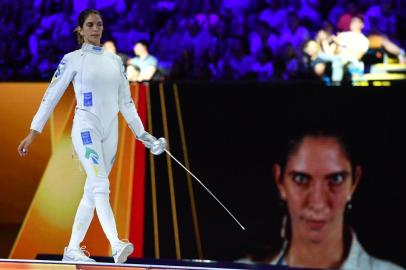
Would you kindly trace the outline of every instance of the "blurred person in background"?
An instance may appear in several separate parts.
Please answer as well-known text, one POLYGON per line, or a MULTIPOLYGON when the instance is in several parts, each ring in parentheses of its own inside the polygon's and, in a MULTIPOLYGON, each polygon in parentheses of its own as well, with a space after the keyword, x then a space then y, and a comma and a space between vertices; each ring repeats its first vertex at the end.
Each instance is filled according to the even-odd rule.
POLYGON ((306 27, 304 27, 295 12, 290 12, 288 16, 287 26, 281 30, 280 36, 278 40, 278 48, 282 51, 284 50, 283 46, 287 46, 287 44, 290 44, 296 52, 296 53, 300 54, 301 49, 303 45, 309 38, 310 34, 306 27))
POLYGON ((219 62, 219 66, 223 73, 223 78, 241 79, 245 79, 249 74, 252 70, 252 66, 254 62, 254 58, 249 54, 248 42, 242 38, 235 38, 233 41, 229 56, 221 58, 219 62))
POLYGON ((271 31, 271 29, 267 23, 263 21, 259 21, 258 20, 256 29, 250 33, 249 32, 249 37, 250 49, 251 55, 256 56, 258 52, 264 49, 269 48, 273 51, 277 51, 278 37, 276 34, 271 31))
POLYGON ((121 59, 122 63, 126 66, 127 61, 129 60, 129 56, 123 53, 117 52, 117 47, 116 49, 115 41, 111 40, 108 40, 103 43, 103 48, 107 51, 114 54, 118 55, 121 59))
POLYGON ((328 86, 331 84, 332 77, 331 70, 332 64, 338 65, 338 68, 342 68, 339 64, 340 60, 336 54, 337 50, 337 45, 334 41, 336 37, 333 33, 333 26, 328 22, 324 22, 324 27, 318 31, 316 35, 314 40, 309 40, 305 43, 303 47, 302 64, 303 64, 307 74, 310 74, 313 78, 315 74, 315 76, 324 80, 328 86), (339 63, 335 63, 336 60, 339 63))
POLYGON ((212 0, 204 0, 200 2, 201 7, 199 12, 195 15, 195 18, 198 23, 201 27, 205 29, 209 29, 216 28, 220 20, 220 17, 216 11, 214 7, 214 1, 212 0))
POLYGON ((128 64, 127 69, 127 77, 129 81, 136 81, 138 82, 151 80, 157 70, 158 61, 153 55, 149 54, 149 49, 148 51, 149 46, 147 40, 141 40, 136 42, 134 48, 135 57, 128 60, 127 63, 128 64), (139 72, 136 70, 139 69, 139 72))
POLYGON ((319 45, 322 51, 323 52, 330 55, 335 54, 337 49, 337 44, 335 43, 335 39, 336 37, 334 33, 334 26, 328 21, 324 21, 323 24, 322 29, 318 30, 315 36, 315 40, 319 45))
POLYGON ((146 132, 134 106, 124 68, 120 58, 116 55, 106 51, 101 47, 100 42, 103 31, 103 23, 100 12, 88 8, 80 13, 76 30, 78 42, 82 47, 76 51, 66 54, 58 66, 50 84, 32 121, 29 134, 23 139, 18 147, 18 153, 22 156, 26 156, 29 151, 29 147, 42 131, 52 112, 70 83, 73 83, 77 105, 75 111, 72 130, 72 142, 76 153, 87 175, 83 196, 78 207, 73 224, 71 237, 68 246, 64 249, 63 261, 74 262, 94 262, 80 245, 83 240, 93 218, 95 208, 102 228, 110 243, 114 260, 117 264, 125 262, 134 249, 131 243, 119 239, 113 212, 109 201, 110 185, 108 176, 114 163, 118 142, 118 112, 121 112, 129 126, 135 136, 156 154, 162 153, 165 148, 165 144, 146 132))
POLYGON ((195 61, 203 56, 204 52, 209 48, 212 40, 212 37, 208 29, 202 28, 199 24, 195 18, 190 18, 187 23, 187 28, 185 32, 181 36, 177 43, 180 44, 181 49, 193 49, 194 53, 195 61))
POLYGON ((346 5, 352 0, 335 0, 333 6, 329 8, 328 15, 327 13, 326 19, 330 22, 335 26, 337 25, 340 18, 346 11, 346 5))
POLYGON ((251 7, 253 1, 251 0, 241 0, 237 1, 233 0, 223 0, 221 3, 220 11, 224 14, 235 14, 233 15, 239 14, 243 14, 248 11, 251 7))
POLYGON ((291 43, 287 42, 281 50, 279 57, 280 61, 280 62, 284 63, 282 65, 282 79, 285 80, 290 80, 299 78, 302 72, 300 62, 300 53, 298 53, 291 43))
POLYGON ((190 48, 183 48, 185 49, 180 48, 180 52, 174 60, 170 75, 171 79, 185 79, 192 78, 194 75, 195 60, 193 48, 189 47, 190 48))
POLYGON ((181 35, 177 28, 176 22, 172 19, 168 19, 163 29, 156 33, 151 46, 151 50, 157 57, 159 61, 159 66, 164 69, 170 72, 174 59, 178 56, 180 44, 178 44, 181 35))
POLYGON ((338 84, 340 84, 343 78, 345 66, 348 64, 348 69, 351 74, 362 74, 364 71, 364 64, 361 60, 364 55, 367 51, 369 47, 369 41, 367 37, 361 32, 364 27, 363 18, 355 16, 351 19, 350 31, 343 32, 339 33, 335 39, 335 41, 337 44, 337 53, 340 61, 336 61, 333 67, 333 81, 338 84))
POLYGON ((280 32, 285 26, 286 22, 288 18, 287 10, 283 7, 282 6, 281 0, 267 0, 268 7, 261 12, 260 11, 259 18, 261 21, 265 21, 270 27, 272 30, 280 34, 282 32, 280 32))
POLYGON ((220 21, 218 26, 217 28, 213 30, 213 37, 210 44, 209 51, 216 51, 218 55, 218 56, 227 57, 229 56, 234 39, 230 37, 229 33, 229 29, 230 27, 228 23, 224 21, 220 21))
POLYGON ((321 18, 320 16, 319 5, 318 0, 289 0, 287 8, 288 13, 295 13, 303 26, 305 26, 307 30, 312 31, 312 32, 320 27, 321 18))
POLYGON ((394 4, 392 0, 379 0, 378 4, 370 6, 365 13, 365 32, 368 34, 373 32, 374 33, 378 32, 387 36, 391 39, 397 38, 396 31, 397 20, 396 17, 396 11, 394 7, 394 4))
POLYGON ((381 55, 380 58, 382 58, 382 62, 386 63, 389 56, 397 58, 397 62, 401 64, 402 64, 406 63, 406 54, 404 49, 399 46, 394 42, 384 35, 380 33, 373 33, 373 32, 368 35, 369 45, 369 49, 371 50, 367 53, 376 53, 380 54, 381 52, 385 55, 381 55))
POLYGON ((273 57, 271 49, 265 47, 258 52, 254 62, 252 66, 252 72, 255 73, 257 79, 262 81, 267 80, 269 80, 273 78, 274 70, 272 61, 272 57, 273 57))
POLYGON ((329 63, 331 63, 333 59, 329 57, 329 55, 324 54, 321 50, 319 43, 314 40, 310 40, 305 43, 303 50, 304 54, 303 57, 303 63, 307 72, 311 75, 314 75, 320 78, 322 78, 326 75, 329 63))

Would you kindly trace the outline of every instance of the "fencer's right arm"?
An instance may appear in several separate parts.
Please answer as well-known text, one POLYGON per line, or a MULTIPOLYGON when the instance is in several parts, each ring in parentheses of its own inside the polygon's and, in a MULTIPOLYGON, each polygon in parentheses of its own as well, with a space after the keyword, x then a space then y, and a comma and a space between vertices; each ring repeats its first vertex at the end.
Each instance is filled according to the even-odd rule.
POLYGON ((75 73, 73 66, 72 56, 67 53, 61 61, 56 70, 53 77, 51 82, 48 87, 44 95, 39 108, 32 121, 31 125, 31 129, 41 133, 50 115, 59 101, 69 84, 73 80, 75 73))

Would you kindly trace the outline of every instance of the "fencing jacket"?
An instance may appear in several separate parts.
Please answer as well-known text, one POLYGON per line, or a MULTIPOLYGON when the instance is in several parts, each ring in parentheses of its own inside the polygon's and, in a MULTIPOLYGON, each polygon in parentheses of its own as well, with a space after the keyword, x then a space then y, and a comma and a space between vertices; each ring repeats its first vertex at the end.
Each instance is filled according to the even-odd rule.
POLYGON ((41 133, 45 124, 53 110, 68 86, 72 81, 76 98, 77 104, 76 108, 90 112, 98 118, 104 130, 106 130, 111 122, 117 115, 118 111, 120 111, 133 132, 137 137, 141 136, 145 131, 142 123, 138 115, 130 93, 129 84, 126 78, 124 67, 120 58, 116 55, 106 51, 101 47, 91 45, 85 43, 80 49, 67 54, 63 57, 43 98, 38 111, 34 117, 30 128, 41 133))

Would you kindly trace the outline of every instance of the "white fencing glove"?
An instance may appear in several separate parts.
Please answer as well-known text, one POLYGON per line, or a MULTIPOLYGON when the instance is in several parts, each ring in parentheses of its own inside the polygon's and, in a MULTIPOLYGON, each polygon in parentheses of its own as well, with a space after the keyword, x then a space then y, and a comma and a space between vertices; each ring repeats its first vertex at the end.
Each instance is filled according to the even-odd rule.
POLYGON ((150 149, 150 152, 155 155, 159 155, 163 153, 166 149, 166 143, 167 145, 165 138, 161 138, 157 139, 153 136, 147 132, 145 132, 140 136, 138 137, 138 141, 139 140, 144 144, 146 148, 150 149))

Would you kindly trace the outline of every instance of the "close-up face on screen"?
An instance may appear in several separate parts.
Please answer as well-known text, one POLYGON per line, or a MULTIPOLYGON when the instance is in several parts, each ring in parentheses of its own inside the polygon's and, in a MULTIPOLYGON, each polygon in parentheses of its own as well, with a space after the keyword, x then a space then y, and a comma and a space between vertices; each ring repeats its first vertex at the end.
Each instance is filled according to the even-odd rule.
POLYGON ((0 0, 0 118, 2 149, 0 153, 0 269, 270 269, 402 270, 406 268, 404 207, 406 138, 403 131, 406 120, 405 94, 406 76, 406 38, 405 34, 406 4, 398 0, 164 0, 35 0, 0 0))

